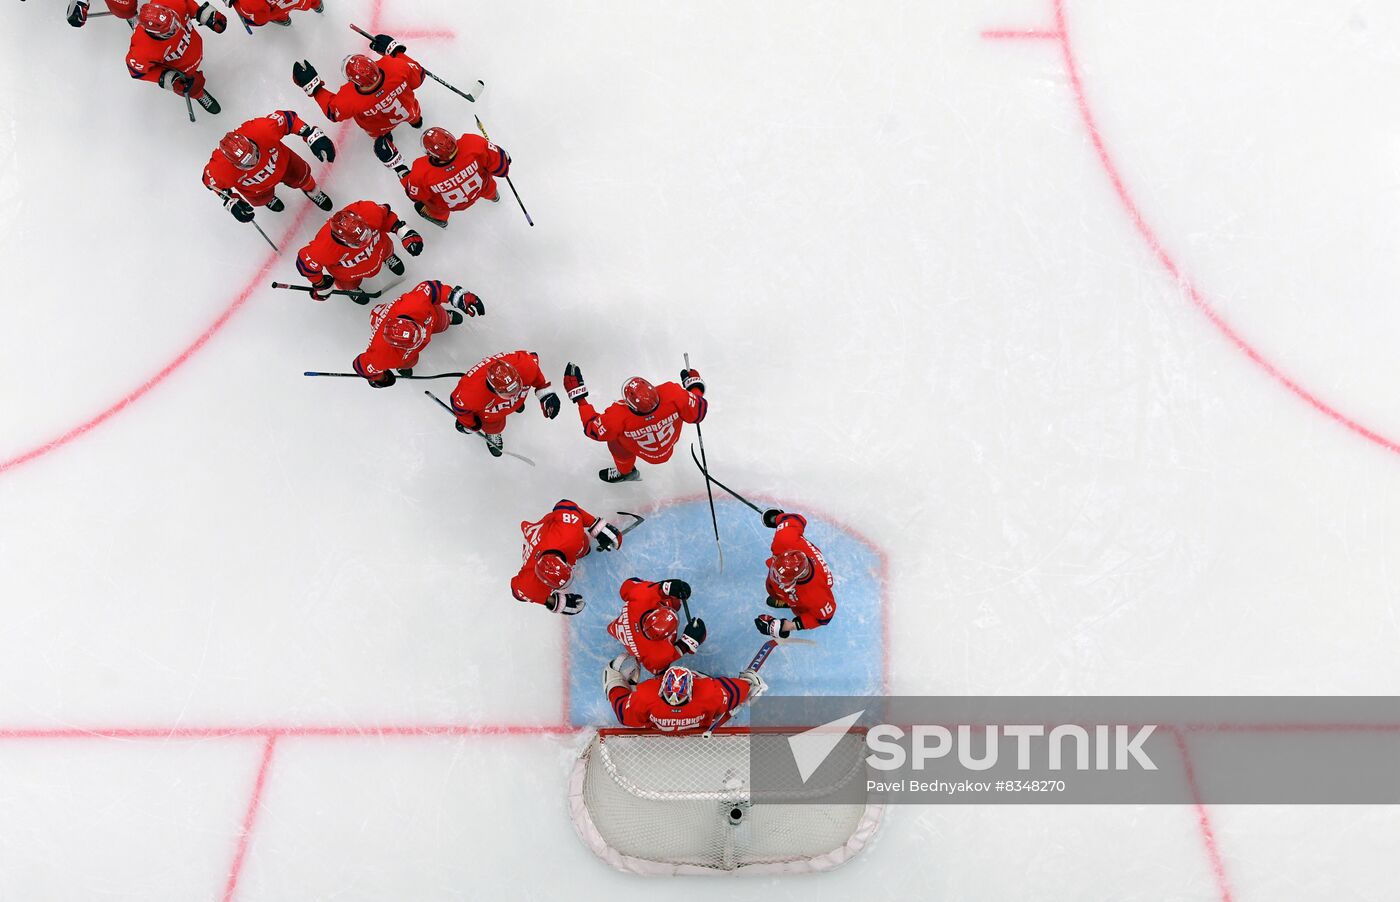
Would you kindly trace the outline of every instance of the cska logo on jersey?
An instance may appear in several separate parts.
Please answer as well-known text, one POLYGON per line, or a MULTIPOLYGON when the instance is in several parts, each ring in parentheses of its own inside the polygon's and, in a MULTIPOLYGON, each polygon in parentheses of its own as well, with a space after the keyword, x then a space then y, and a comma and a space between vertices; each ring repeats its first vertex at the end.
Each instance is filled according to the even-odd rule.
POLYGON ((164 56, 164 60, 168 62, 173 62, 182 58, 185 54, 189 47, 193 31, 192 29, 182 27, 181 39, 167 51, 164 56))
POLYGON ((275 171, 280 155, 278 146, 274 146, 264 154, 266 161, 259 170, 246 176, 241 179, 242 184, 249 187, 258 185, 267 181, 275 171))

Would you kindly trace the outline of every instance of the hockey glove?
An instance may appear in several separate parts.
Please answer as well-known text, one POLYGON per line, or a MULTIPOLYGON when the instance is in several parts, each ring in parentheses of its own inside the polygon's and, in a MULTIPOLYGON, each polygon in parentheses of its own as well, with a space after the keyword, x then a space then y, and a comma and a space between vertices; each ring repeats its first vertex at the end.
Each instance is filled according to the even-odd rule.
POLYGON ((762 678, 758 671, 750 669, 746 669, 737 676, 740 679, 750 684, 751 689, 747 700, 752 700, 760 696, 766 691, 768 687, 766 683, 762 678))
POLYGON ((373 146, 376 158, 387 167, 397 170, 398 167, 403 166, 403 160, 393 140, 392 135, 384 135, 375 139, 373 146))
POLYGON ((392 273, 397 276, 402 276, 405 272, 405 265, 401 259, 396 254, 392 254, 385 260, 385 264, 392 273))
POLYGON ((778 509, 769 509, 762 514, 762 521, 765 526, 769 528, 776 528, 778 519, 784 512, 778 509))
POLYGON ((620 548, 623 540, 623 536, 619 529, 602 518, 597 518, 588 531, 596 541, 598 550, 604 552, 620 548))
POLYGON ((563 381, 563 385, 570 400, 576 404, 580 403, 588 397, 588 392, 581 369, 570 361, 566 366, 563 381))
POLYGON ((244 200, 231 197, 226 205, 233 217, 240 222, 245 223, 252 222, 254 218, 254 210, 252 206, 244 200))
POLYGON ((294 83, 298 86, 310 97, 314 97, 316 93, 324 88, 324 84, 316 69, 308 59, 293 64, 292 76, 294 83))
POLYGON ((756 628, 761 634, 776 638, 783 638, 782 628, 784 621, 780 620, 769 614, 757 616, 754 621, 756 628))
POLYGON ((453 288, 448 302, 469 317, 485 316, 486 308, 480 298, 473 293, 459 286, 458 286, 453 288))
POLYGON ((196 19, 216 33, 223 33, 227 26, 227 20, 225 16, 214 8, 210 2, 204 2, 197 10, 196 19))
POLYGON ((383 56, 396 56, 406 52, 406 47, 391 36, 386 34, 378 34, 370 41, 370 49, 383 56))
POLYGON ((703 395, 705 392, 705 385, 698 371, 694 369, 683 369, 680 373, 682 381, 682 387, 687 390, 694 390, 703 395))
POLYGON ((698 652, 700 645, 706 640, 707 634, 706 626, 701 618, 694 618, 687 623, 682 633, 677 639, 676 644, 686 653, 694 654, 698 652))
POLYGON ((660 588, 663 594, 669 597, 682 601, 688 600, 691 595, 691 587, 686 581, 678 579, 670 579, 661 583, 660 588))
POLYGON ((336 152, 333 142, 322 130, 315 126, 308 125, 302 132, 301 136, 315 157, 320 161, 329 163, 335 160, 336 152))
POLYGON ((369 385, 374 388, 382 388, 394 385, 397 379, 395 373, 391 370, 386 370, 377 380, 369 380, 369 385))
POLYGON ((546 605, 549 611, 569 615, 576 615, 585 608, 585 602, 581 595, 556 591, 550 597, 546 605))
POLYGON ((331 292, 334 288, 334 278, 327 276, 323 282, 314 283, 310 294, 313 299, 317 301, 325 301, 331 297, 331 292))
POLYGON ((536 393, 545 419, 553 419, 558 416, 561 406, 558 396, 554 391, 550 390, 541 395, 538 389, 536 393))
POLYGON ((86 23, 88 15, 89 4, 88 0, 72 0, 69 5, 67 20, 70 25, 74 27, 81 27, 86 23))
POLYGON ((411 228, 403 231, 399 237, 404 248, 411 256, 416 257, 420 255, 424 248, 424 243, 421 235, 411 228))

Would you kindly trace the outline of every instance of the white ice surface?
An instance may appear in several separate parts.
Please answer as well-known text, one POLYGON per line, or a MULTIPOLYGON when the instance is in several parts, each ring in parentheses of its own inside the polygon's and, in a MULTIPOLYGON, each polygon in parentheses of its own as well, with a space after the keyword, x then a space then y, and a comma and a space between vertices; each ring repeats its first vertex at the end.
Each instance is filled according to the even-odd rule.
MULTIPOLYGON (((409 275, 461 282, 485 297, 490 316, 435 341, 423 368, 456 368, 497 350, 536 349, 556 381, 566 359, 578 360, 601 397, 633 372, 672 379, 686 350, 711 385, 706 440, 717 475, 743 488, 818 506, 857 527, 888 553, 893 690, 908 693, 1397 693, 1400 457, 1307 407, 1220 336, 1146 247, 1099 164, 1054 41, 984 41, 982 29, 1053 25, 1050 0, 506 3, 386 0, 385 26, 455 29, 457 39, 410 42, 431 69, 492 85, 478 112, 515 159, 516 182, 539 225, 529 230, 509 197, 427 237, 409 275)), ((0 472, 0 729, 554 724, 560 716, 560 632, 556 620, 509 600, 520 522, 564 495, 604 510, 695 493, 696 473, 682 458, 635 485, 606 488, 592 474, 607 461, 568 412, 554 424, 527 413, 506 436, 538 469, 487 459, 410 385, 382 392, 299 373, 344 368, 367 341, 367 311, 270 290, 318 219, 307 218, 270 274, 255 278, 267 249, 202 190, 198 174, 219 134, 246 118, 289 106, 322 121, 289 81, 291 60, 306 55, 327 72, 358 43, 343 23, 370 19, 370 1, 342 2, 291 29, 207 36, 209 82, 226 111, 190 126, 179 101, 125 76, 125 26, 103 19, 72 31, 56 0, 1 5, 0 246, 7 282, 0 342, 0 461, 12 460, 102 413, 156 375, 254 284, 229 323, 151 392, 53 452, 0 472)), ((1171 256, 1235 327, 1292 378, 1377 433, 1400 438, 1396 233, 1400 6, 1378 2, 1068 0, 1067 15, 1086 93, 1128 188, 1171 256)), ((1211 900, 1224 896, 1193 811, 1185 808, 909 808, 895 811, 874 850, 844 871, 817 878, 719 883, 626 879, 597 864, 574 838, 562 802, 572 737, 281 738, 236 890, 238 900, 685 899, 1211 900)), ((221 900, 262 749, 259 737, 202 740, 0 739, 0 900, 221 900)), ((1209 813, 1233 899, 1394 898, 1399 821, 1389 809, 1211 809, 1209 813)), ((337 201, 402 198, 361 135, 350 135, 324 185, 337 201)), ((473 107, 432 86, 423 95, 429 120, 467 130, 473 107)), ((290 195, 287 214, 259 216, 279 237, 304 203, 290 195)))

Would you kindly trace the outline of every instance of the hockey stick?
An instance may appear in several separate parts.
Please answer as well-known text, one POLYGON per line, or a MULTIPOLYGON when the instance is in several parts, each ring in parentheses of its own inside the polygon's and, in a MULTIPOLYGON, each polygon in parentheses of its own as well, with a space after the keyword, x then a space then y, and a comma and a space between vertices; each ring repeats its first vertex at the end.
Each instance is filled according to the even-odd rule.
POLYGON ((633 518, 633 522, 626 527, 620 530, 620 535, 626 535, 645 522, 645 518, 637 514, 625 511, 617 511, 617 515, 625 516, 633 518))
MULTIPOLYGON (((462 91, 424 67, 419 63, 420 68, 425 75, 462 97, 471 102, 476 102, 483 94, 486 87, 484 81, 476 80, 476 88, 474 94, 462 91)), ((363 37, 372 42, 375 37, 351 22, 349 27, 363 37)))
MULTIPOLYGON (((354 290, 331 289, 328 294, 345 296, 357 299, 376 299, 380 294, 354 290)), ((278 282, 272 282, 271 287, 277 289, 297 291, 311 293, 314 289, 309 286, 294 285, 278 282)))
MULTIPOLYGON (((519 195, 510 176, 506 174, 505 179, 512 192, 530 227, 534 227, 535 224, 519 195)), ((474 116, 479 130, 484 138, 490 141, 489 135, 479 116, 474 116)))
MULTIPOLYGON (((719 566, 719 572, 723 574, 724 564, 723 551, 717 524, 717 516, 712 491, 709 480, 707 466, 697 461, 702 471, 706 476, 706 485, 707 495, 712 517, 712 525, 718 552, 719 566)), ((703 434, 698 420, 695 425, 699 441, 702 460, 705 454, 703 440, 703 434)), ((686 371, 690 371, 690 364, 688 352, 683 354, 686 371)), ((694 449, 692 445, 692 457, 694 457, 694 449)))
MULTIPOLYGON (((460 372, 446 373, 431 375, 403 375, 396 372, 396 379, 416 379, 429 380, 453 377, 460 377, 466 374, 460 372)), ((302 374, 307 377, 329 377, 352 378, 363 378, 359 373, 327 372, 307 371, 302 374)))
MULTIPOLYGON (((455 411, 430 391, 423 392, 453 416, 455 421, 457 415, 455 411)), ((502 449, 502 454, 520 459, 532 467, 536 466, 535 462, 529 458, 519 454, 502 449)), ((483 433, 473 430, 471 432, 483 438, 483 441, 488 441, 483 433)))
POLYGON ((249 221, 269 245, 279 254, 281 253, 280 249, 260 226, 253 220, 249 221))
MULTIPOLYGON (((774 639, 768 639, 761 646, 745 669, 757 672, 762 669, 768 658, 779 643, 774 639)), ((717 728, 730 719, 738 706, 734 707, 717 717, 703 734, 703 738, 709 738, 717 728)))
POLYGON ((762 516, 765 511, 735 491, 713 477, 709 472, 700 459, 696 457, 694 446, 692 446, 691 451, 693 460, 709 482, 719 487, 732 496, 762 516))

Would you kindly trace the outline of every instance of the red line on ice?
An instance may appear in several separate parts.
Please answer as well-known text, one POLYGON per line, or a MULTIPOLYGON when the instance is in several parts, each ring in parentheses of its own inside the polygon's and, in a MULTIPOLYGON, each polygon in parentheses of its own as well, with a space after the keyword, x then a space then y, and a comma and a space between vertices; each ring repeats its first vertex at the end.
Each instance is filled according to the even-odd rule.
POLYGON ((1077 58, 1073 49, 1065 16, 1065 0, 1053 0, 1055 30, 1045 33, 1057 38, 1077 108, 1101 166, 1121 204, 1144 242, 1163 268, 1183 288, 1192 304, 1217 330, 1227 341, 1282 387, 1317 411, 1364 439, 1392 453, 1400 453, 1400 442, 1371 429, 1331 405, 1287 375, 1232 326, 1189 277, 1147 221, 1108 149, 1088 99, 1077 58))
POLYGON ((980 34, 984 39, 1003 40, 1060 40, 1062 36, 1061 32, 1051 29, 987 29, 980 34))
POLYGON ((223 902, 230 902, 234 898, 252 832, 256 822, 277 738, 276 736, 268 736, 265 742, 251 797, 246 811, 223 896, 223 902))
POLYGON ((1193 764, 1185 738, 1180 730, 1172 729, 1172 734, 1181 755, 1184 771, 1197 816, 1197 821, 1221 898, 1222 902, 1233 902, 1234 897, 1207 809, 1203 803, 1193 764))
MULTIPOLYGON (((97 414, 62 433, 8 459, 0 461, 0 475, 46 455, 82 437, 140 399, 163 382, 197 353, 218 333, 247 302, 280 259, 280 254, 274 253, 268 256, 252 278, 243 286, 210 326, 172 360, 137 387, 97 414)), ((449 29, 409 30, 401 31, 399 37, 418 39, 453 39, 456 33, 449 29)), ((277 242, 283 246, 295 235, 315 207, 308 201, 277 242)), ((374 0, 371 6, 371 32, 383 27, 380 23, 383 0, 374 0)), ((342 123, 334 139, 339 145, 351 123, 342 123)))

